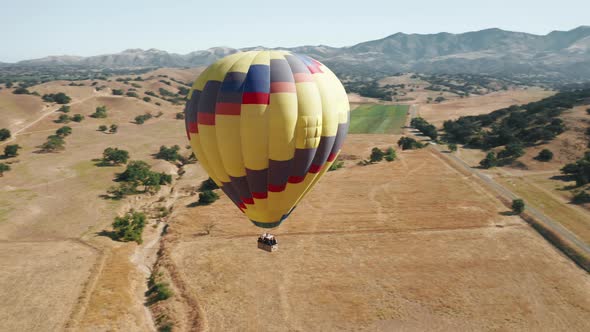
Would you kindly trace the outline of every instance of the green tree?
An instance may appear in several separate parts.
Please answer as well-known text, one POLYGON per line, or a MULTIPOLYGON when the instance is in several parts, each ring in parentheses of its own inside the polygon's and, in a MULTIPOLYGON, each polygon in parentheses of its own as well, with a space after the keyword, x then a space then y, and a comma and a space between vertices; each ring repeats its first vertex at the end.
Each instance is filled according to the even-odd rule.
POLYGON ((42 99, 47 102, 54 102, 60 104, 66 104, 70 103, 71 99, 71 98, 64 93, 62 92, 58 92, 60 93, 52 94, 47 94, 43 95, 42 99))
POLYGON ((104 106, 98 106, 93 114, 90 115, 90 117, 97 118, 106 118, 107 116, 107 107, 103 105, 104 106))
POLYGON ((421 143, 410 137, 401 137, 398 141, 398 146, 402 148, 402 150, 413 149, 419 149, 424 147, 425 146, 421 143))
POLYGON ((177 145, 175 145, 171 147, 161 146, 159 152, 154 156, 158 159, 161 159, 166 160, 172 162, 174 162, 180 159, 181 159, 181 155, 178 152, 180 151, 180 147, 177 145))
POLYGON ((219 189, 219 188, 215 182, 209 177, 208 179, 203 181, 200 186, 198 190, 201 191, 210 191, 215 189, 219 189))
POLYGON ((41 152, 53 152, 64 149, 65 142, 62 137, 56 135, 52 135, 48 137, 47 141, 40 146, 41 150, 41 152))
POLYGON ((126 164, 129 158, 129 154, 128 151, 115 148, 107 147, 103 152, 103 162, 104 164, 115 165, 126 164))
POLYGON ((590 194, 584 190, 578 191, 580 192, 575 193, 572 199, 572 203, 577 204, 581 204, 590 203, 590 194))
POLYGON ((457 146, 458 145, 454 143, 450 143, 449 145, 448 143, 449 151, 452 152, 456 152, 458 148, 457 146))
POLYGON ((391 162, 395 160, 397 156, 395 150, 391 147, 389 147, 386 151, 384 157, 386 161, 391 162))
POLYGON ((72 132, 72 128, 68 126, 63 126, 57 130, 56 133, 57 135, 61 137, 65 137, 69 136, 72 132))
POLYGON ((486 169, 488 169, 497 166, 498 161, 494 152, 489 152, 484 159, 479 162, 480 166, 486 169))
POLYGON ((6 140, 11 137, 11 133, 9 129, 3 128, 4 129, 0 129, 0 141, 2 141, 6 140))
POLYGON ((134 119, 136 124, 142 124, 149 119, 153 117, 152 114, 148 113, 145 113, 145 114, 134 117, 136 118, 134 119))
POLYGON ((69 116, 66 114, 63 114, 59 115, 58 119, 53 122, 60 123, 67 123, 71 120, 69 116))
POLYGON ((124 91, 120 89, 113 89, 112 92, 113 95, 123 95, 124 93, 124 91))
POLYGON ((151 98, 146 96, 147 97, 143 97, 143 101, 148 102, 152 101, 151 100, 151 98))
POLYGON ((17 144, 12 144, 14 145, 9 145, 5 146, 4 151, 4 156, 5 158, 9 158, 18 156, 18 150, 22 147, 17 144))
POLYGON ((552 160, 554 153, 547 149, 544 149, 540 151, 536 158, 537 160, 545 162, 552 160))
POLYGON ((199 193, 199 204, 204 205, 208 205, 219 199, 219 196, 214 192, 210 190, 206 190, 199 193))
POLYGON ((370 158, 370 162, 373 163, 377 162, 382 161, 385 154, 384 153, 382 150, 376 147, 374 147, 371 152, 370 158))
POLYGON ((179 112, 177 113, 176 114, 176 119, 181 120, 185 119, 185 117, 184 112, 179 112))
POLYGON ((108 127, 105 125, 100 125, 98 128, 99 131, 103 132, 107 131, 108 127))
POLYGON ((112 124, 109 129, 109 132, 113 134, 117 133, 118 129, 118 125, 116 124, 112 124))
POLYGON ((523 200, 521 199, 514 199, 512 202, 512 206, 511 206, 513 213, 518 214, 522 214, 520 213, 524 212, 525 206, 525 204, 523 200))
POLYGON ((58 110, 60 112, 65 113, 69 113, 71 109, 70 110, 70 106, 66 105, 62 105, 58 110))
POLYGON ((10 170, 11 170, 11 168, 8 164, 2 163, 0 163, 0 176, 1 178, 4 174, 4 172, 6 172, 10 170))
POLYGON ((21 94, 25 94, 27 95, 31 94, 29 90, 25 88, 21 87, 20 87, 13 90, 13 94, 17 94, 17 95, 21 94))
POLYGON ((143 243, 142 237, 142 233, 147 219, 145 213, 137 212, 132 210, 121 217, 116 217, 112 225, 114 232, 114 239, 125 242, 133 241, 139 244, 143 243))
POLYGON ((75 114, 71 119, 72 121, 80 123, 78 122, 81 122, 83 119, 84 121, 84 116, 80 114, 75 114))

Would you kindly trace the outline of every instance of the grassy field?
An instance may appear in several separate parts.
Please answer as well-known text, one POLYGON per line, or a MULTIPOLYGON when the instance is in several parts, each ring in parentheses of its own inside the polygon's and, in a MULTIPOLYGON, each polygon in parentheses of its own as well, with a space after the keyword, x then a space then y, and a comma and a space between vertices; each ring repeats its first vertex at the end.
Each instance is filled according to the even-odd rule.
POLYGON ((349 132, 351 134, 361 134, 365 133, 376 134, 400 134, 405 123, 409 107, 408 105, 362 105, 351 111, 351 122, 349 132))

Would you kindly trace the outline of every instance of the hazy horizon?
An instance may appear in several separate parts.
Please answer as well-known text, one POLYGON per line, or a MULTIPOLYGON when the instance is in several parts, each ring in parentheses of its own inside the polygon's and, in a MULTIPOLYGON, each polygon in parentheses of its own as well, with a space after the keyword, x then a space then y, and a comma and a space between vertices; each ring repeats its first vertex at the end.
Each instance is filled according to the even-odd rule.
POLYGON ((555 30, 567 31, 589 23, 586 14, 590 9, 590 4, 579 0, 565 0, 558 3, 542 4, 529 0, 519 2, 500 0, 492 4, 480 4, 462 0, 452 0, 442 3, 410 3, 394 4, 383 1, 367 0, 360 6, 347 6, 335 1, 318 2, 303 0, 296 4, 259 1, 255 7, 241 2, 212 3, 202 6, 183 0, 167 3, 165 7, 153 0, 120 2, 111 0, 85 4, 69 0, 48 3, 35 0, 30 3, 10 3, 0 14, 0 26, 5 32, 14 31, 4 42, 0 57, 0 62, 17 62, 22 60, 61 55, 86 56, 115 53, 128 49, 159 49, 174 53, 186 54, 192 51, 222 46, 238 48, 255 46, 286 47, 321 44, 336 47, 349 46, 361 42, 383 38, 397 32, 427 34, 444 32, 459 33, 494 28, 543 35, 555 30))

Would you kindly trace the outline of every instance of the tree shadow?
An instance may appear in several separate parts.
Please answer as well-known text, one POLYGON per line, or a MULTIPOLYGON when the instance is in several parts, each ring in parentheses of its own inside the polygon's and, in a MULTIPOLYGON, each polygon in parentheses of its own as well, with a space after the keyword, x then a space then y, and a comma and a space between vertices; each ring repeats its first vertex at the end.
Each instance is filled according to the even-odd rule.
POLYGON ((562 181, 566 182, 573 181, 574 179, 574 177, 570 175, 555 175, 551 177, 549 179, 562 181))
POLYGON ((114 241, 118 241, 118 239, 116 233, 117 232, 112 231, 102 230, 102 231, 95 233, 98 237, 99 236, 107 237, 114 241))
POLYGON ((507 216, 514 216, 518 215, 518 214, 510 210, 508 211, 504 211, 499 213, 500 215, 507 216))
POLYGON ((203 204, 198 201, 196 201, 191 203, 190 203, 185 206, 188 208, 192 208, 205 205, 207 204, 203 204))

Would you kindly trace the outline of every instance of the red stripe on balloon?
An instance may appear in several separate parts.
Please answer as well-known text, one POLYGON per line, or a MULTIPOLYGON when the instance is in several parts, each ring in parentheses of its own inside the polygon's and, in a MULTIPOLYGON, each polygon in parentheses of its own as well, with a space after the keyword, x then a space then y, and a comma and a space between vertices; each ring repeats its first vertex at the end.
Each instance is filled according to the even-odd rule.
POLYGON ((255 92, 244 92, 242 96, 242 103, 245 104, 269 104, 269 94, 267 93, 255 92))
POLYGON ((225 103, 221 102, 216 104, 216 108, 215 112, 216 114, 225 115, 240 115, 241 113, 241 104, 235 103, 225 103))
POLYGON ((286 184, 282 185, 278 185, 268 184, 268 191, 271 192, 281 192, 285 190, 286 186, 286 184))
POLYGON ((208 125, 215 125, 215 114, 213 113, 198 113, 198 122, 199 124, 208 125))
POLYGON ((335 161, 333 160, 336 158, 337 154, 335 153, 330 153, 327 160, 329 162, 335 161))
POLYGON ((257 199, 266 199, 268 197, 268 193, 266 192, 252 192, 252 196, 257 199))
POLYGON ((271 85, 270 89, 271 93, 292 93, 296 92, 295 84, 291 82, 272 82, 271 85))
POLYGON ((289 176, 288 181, 290 183, 294 183, 292 184, 303 182, 305 178, 305 176, 289 176))
POLYGON ((253 198, 249 197, 251 198, 243 198, 242 196, 241 200, 246 204, 250 204, 250 205, 254 204, 254 202, 253 198))
POLYGON ((189 122, 188 124, 188 128, 190 133, 198 133, 198 127, 197 122, 189 122))
POLYGON ((317 173, 321 170, 322 166, 323 165, 320 165, 312 164, 310 167, 308 172, 313 174, 317 173))

